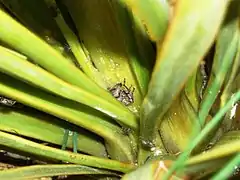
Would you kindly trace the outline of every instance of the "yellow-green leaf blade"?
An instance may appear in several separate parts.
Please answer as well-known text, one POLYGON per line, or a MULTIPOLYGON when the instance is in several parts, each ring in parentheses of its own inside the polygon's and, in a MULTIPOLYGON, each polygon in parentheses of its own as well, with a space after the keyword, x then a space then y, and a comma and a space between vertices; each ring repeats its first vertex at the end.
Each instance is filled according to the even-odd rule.
POLYGON ((29 140, 26 140, 22 138, 0 131, 0 145, 7 147, 21 150, 21 151, 41 156, 53 159, 60 160, 67 162, 83 165, 94 167, 101 168, 123 172, 127 172, 133 169, 134 169, 134 165, 112 160, 107 159, 99 158, 92 156, 84 155, 61 150, 36 143, 29 140))
POLYGON ((138 60, 136 55, 139 52, 135 51, 133 53, 132 45, 136 45, 132 42, 129 44, 128 34, 125 35, 126 31, 125 32, 122 30, 127 30, 127 34, 129 29, 124 28, 123 22, 127 28, 131 28, 131 25, 128 25, 129 19, 126 14, 126 9, 123 8, 119 2, 111 1, 97 1, 95 0, 91 1, 85 0, 81 1, 75 0, 68 0, 64 1, 72 18, 73 18, 75 24, 78 31, 78 35, 91 59, 97 69, 102 75, 104 81, 109 89, 118 83, 123 83, 124 79, 126 80, 126 86, 129 87, 131 86, 135 88, 134 95, 134 102, 127 107, 134 112, 138 113, 142 100, 141 91, 136 77, 131 68, 130 61, 133 59, 138 60), (123 16, 117 16, 121 14, 123 16))
POLYGON ((147 95, 144 100, 142 107, 141 124, 141 134, 145 142, 152 142, 148 144, 155 144, 155 134, 163 116, 166 111, 170 106, 173 100, 179 92, 191 74, 197 67, 200 61, 211 45, 223 19, 229 1, 221 0, 207 0, 201 1, 183 0, 179 0, 171 24, 162 45, 158 47, 158 55, 157 59, 149 86, 149 90, 147 95))
POLYGON ((167 2, 168 1, 162 0, 163 1, 155 0, 120 0, 124 3, 128 5, 129 9, 131 9, 135 15, 137 15, 142 21, 142 22, 146 27, 148 33, 151 39, 155 41, 159 41, 162 40, 167 28, 169 17, 169 6, 167 2))
POLYGON ((81 89, 71 85, 51 74, 39 67, 11 53, 4 48, 0 46, 0 53, 1 51, 0 60, 0 71, 1 71, 15 77, 19 78, 19 79, 54 93, 65 98, 85 104, 108 115, 125 122, 126 125, 136 130, 138 125, 136 118, 131 112, 124 108, 120 108, 114 104, 108 102, 108 101, 88 92, 84 89, 81 89))
POLYGON ((73 103, 73 101, 69 101, 65 99, 58 97, 52 95, 23 83, 7 76, 3 74, 0 74, 0 94, 4 95, 24 104, 45 112, 77 125, 97 134, 105 139, 107 143, 112 144, 111 149, 114 149, 118 151, 118 156, 112 157, 126 161, 134 161, 134 151, 131 147, 130 140, 128 136, 126 136, 122 133, 122 129, 115 124, 111 122, 112 120, 103 114, 99 112, 80 104, 73 103))
MULTIPOLYGON (((17 135, 21 135, 32 138, 55 144, 62 145, 63 138, 64 134, 64 129, 67 129, 78 132, 77 142, 78 146, 78 150, 83 152, 97 156, 103 157, 107 157, 107 154, 104 145, 101 143, 100 138, 88 132, 83 129, 71 126, 68 122, 62 122, 61 120, 43 113, 30 109, 25 108, 21 109, 5 107, 1 107, 0 115, 1 117, 1 123, 0 130, 12 133, 17 135)), ((70 148, 72 147, 72 136, 70 136, 66 146, 70 148)))
POLYGON ((49 164, 47 165, 37 165, 22 167, 6 170, 0 172, 0 179, 4 180, 5 179, 17 180, 22 179, 33 179, 37 178, 53 176, 66 175, 73 175, 92 174, 98 174, 113 175, 117 175, 115 174, 110 171, 94 168, 86 166, 78 165, 55 165, 49 164))
POLYGON ((8 44, 22 53, 26 55, 37 64, 38 64, 62 79, 75 85, 85 89, 93 93, 98 95, 100 94, 104 96, 107 100, 121 107, 121 104, 116 100, 107 92, 103 89, 98 86, 92 81, 76 67, 59 53, 42 40, 36 36, 31 32, 17 22, 4 12, 0 9, 0 38, 3 42, 8 44))
POLYGON ((236 2, 231 3, 228 10, 225 20, 218 34, 216 44, 215 55, 213 60, 213 64, 209 81, 207 88, 206 88, 203 100, 200 106, 199 118, 201 125, 204 125, 206 118, 222 87, 224 82, 227 78, 228 73, 230 73, 238 49, 239 40, 240 42, 239 19, 238 14, 240 5, 239 1, 234 1, 236 2))

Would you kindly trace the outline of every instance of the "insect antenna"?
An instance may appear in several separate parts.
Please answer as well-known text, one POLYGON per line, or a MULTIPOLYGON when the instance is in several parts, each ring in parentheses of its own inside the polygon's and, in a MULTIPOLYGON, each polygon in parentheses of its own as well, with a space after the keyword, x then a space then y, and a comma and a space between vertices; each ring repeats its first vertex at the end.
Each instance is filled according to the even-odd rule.
POLYGON ((126 81, 126 78, 124 78, 123 82, 123 86, 126 86, 126 83, 125 85, 126 81))

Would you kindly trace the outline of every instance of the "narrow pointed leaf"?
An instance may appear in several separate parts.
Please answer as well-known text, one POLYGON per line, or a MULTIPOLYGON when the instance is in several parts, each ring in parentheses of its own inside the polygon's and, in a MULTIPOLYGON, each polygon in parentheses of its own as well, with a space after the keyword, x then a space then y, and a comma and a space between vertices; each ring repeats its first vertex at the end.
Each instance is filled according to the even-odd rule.
MULTIPOLYGON (((149 62, 143 65, 144 61, 140 55, 140 50, 137 49, 138 47, 136 43, 136 38, 138 38, 134 36, 136 32, 134 34, 133 28, 128 28, 134 26, 133 17, 131 13, 127 11, 126 7, 122 6, 119 2, 113 2, 112 5, 113 9, 115 13, 117 25, 122 37, 123 37, 123 40, 127 54, 128 60, 130 67, 135 79, 136 79, 136 83, 140 92, 141 96, 141 100, 146 93, 149 80, 149 73, 150 69, 149 62)), ((135 29, 135 31, 140 31, 137 29, 135 29)))
MULTIPOLYGON (((43 113, 36 111, 24 109, 14 109, 1 107, 0 113, 1 119, 1 123, 0 130, 12 133, 18 135, 20 135, 36 139, 55 144, 62 145, 62 142, 64 133, 64 129, 70 129, 73 131, 77 131, 78 133, 77 141, 78 145, 78 150, 83 152, 97 156, 103 157, 107 157, 107 154, 104 145, 101 143, 100 138, 80 128, 72 127, 66 122, 62 122, 61 120, 43 113)), ((70 136, 67 143, 67 147, 72 147, 72 137, 70 136)))
POLYGON ((211 162, 211 161, 223 159, 229 157, 238 153, 240 153, 240 140, 237 140, 233 141, 223 145, 215 146, 217 147, 210 150, 204 152, 204 153, 191 157, 187 162, 188 165, 190 165, 207 162, 211 162))
POLYGON ((52 18, 54 18, 57 24, 66 40, 77 61, 80 65, 84 73, 99 85, 104 88, 106 88, 105 85, 105 84, 102 79, 102 76, 96 69, 93 65, 91 61, 86 55, 83 49, 82 48, 77 36, 74 33, 65 21, 62 14, 55 1, 53 0, 45 0, 46 3, 49 7, 50 8, 55 10, 56 16, 52 18))
MULTIPOLYGON (((188 145, 184 152, 180 155, 167 174, 164 178, 165 179, 166 179, 177 169, 182 170, 182 169, 191 153, 196 146, 203 141, 204 141, 204 139, 211 131, 214 127, 216 127, 221 120, 221 119, 225 114, 231 108, 232 104, 233 104, 240 100, 240 92, 238 92, 231 97, 231 98, 226 104, 213 118, 203 129, 200 133, 199 135, 197 130, 194 130, 193 133, 193 139, 188 145)), ((240 142, 235 142, 230 144, 234 147, 235 145, 236 147, 232 149, 228 149, 228 151, 237 152, 240 147, 238 144, 240 142)))
POLYGON ((212 176, 212 180, 224 180, 228 178, 232 175, 233 175, 233 173, 236 168, 236 167, 240 165, 240 153, 238 154, 233 158, 232 159, 228 164, 217 173, 216 174, 213 178, 212 176))
POLYGON ((121 128, 110 121, 112 120, 99 112, 80 104, 77 104, 71 101, 57 97, 34 88, 18 81, 3 74, 0 74, 0 94, 4 95, 24 104, 45 112, 77 125, 97 134, 105 139, 107 143, 111 144, 112 151, 117 151, 119 152, 118 156, 111 157, 115 159, 120 159, 123 161, 134 161, 134 151, 131 147, 130 140, 127 136, 124 136, 121 128))
POLYGON ((206 117, 210 110, 227 76, 227 74, 231 68, 233 64, 238 47, 238 42, 240 37, 240 33, 238 25, 239 25, 238 10, 239 12, 239 2, 236 1, 230 4, 229 9, 222 27, 218 35, 216 46, 215 55, 213 62, 213 67, 212 67, 210 79, 207 87, 205 91, 206 92, 200 108, 199 114, 199 118, 201 125, 203 125, 206 117))
POLYGON ((122 163, 121 162, 107 159, 99 158, 92 156, 84 155, 61 150, 54 148, 42 145, 16 136, 3 132, 0 131, 0 145, 2 145, 6 147, 17 149, 22 151, 25 152, 40 156, 57 160, 61 160, 67 162, 83 165, 94 167, 101 168, 118 171, 123 172, 127 172, 135 168, 132 164, 122 163))
POLYGON ((10 75, 18 78, 26 82, 42 88, 60 96, 64 97, 71 100, 76 101, 89 106, 95 109, 107 114, 112 117, 118 119, 131 128, 136 129, 138 125, 135 116, 131 112, 124 108, 120 108, 116 105, 111 103, 100 97, 90 93, 89 92, 67 83, 64 81, 51 74, 39 67, 25 60, 18 57, 7 51, 2 47, 0 47, 0 53, 1 51, 0 60, 0 71, 1 71, 10 75))
MULTIPOLYGON (((65 3, 78 31, 78 35, 91 59, 97 69, 102 75, 107 87, 110 88, 126 79, 126 86, 131 86, 135 88, 134 94, 134 102, 127 107, 132 111, 138 113, 142 99, 141 87, 138 81, 136 71, 131 66, 131 61, 135 61, 136 69, 137 64, 141 59, 138 58, 139 54, 136 43, 134 41, 134 35, 131 28, 131 19, 129 19, 126 9, 123 7, 116 1, 101 1, 95 0, 91 1, 85 0, 81 1, 75 0, 68 0, 63 2, 65 3)), ((145 67, 138 67, 137 72, 141 72, 145 67)))
POLYGON ((169 153, 176 154, 180 152, 184 151, 188 144, 191 140, 192 136, 191 135, 193 128, 194 127, 198 127, 198 129, 200 129, 200 125, 197 120, 197 116, 196 112, 190 103, 187 97, 184 93, 180 93, 182 94, 178 96, 180 97, 174 101, 174 103, 167 112, 162 119, 162 122, 159 128, 159 131, 161 135, 161 138, 165 147, 169 153))
POLYGON ((171 24, 162 45, 158 45, 158 54, 157 59, 149 86, 149 90, 143 102, 141 116, 141 135, 144 141, 151 142, 148 144, 156 144, 156 133, 164 114, 170 106, 174 99, 182 88, 184 84, 190 76, 196 69, 201 60, 213 42, 216 34, 224 17, 225 12, 229 1, 221 0, 213 0, 211 1, 207 0, 201 1, 183 0, 179 0, 175 10, 174 16, 171 22, 171 24))
MULTIPOLYGON (((169 160, 164 160, 166 161, 153 161, 142 166, 135 171, 129 173, 124 176, 123 177, 121 180, 157 180, 162 179, 163 175, 168 171, 168 168, 173 162, 169 160)), ((186 180, 188 179, 187 176, 178 177, 172 174, 171 179, 178 180, 186 180)))
POLYGON ((161 41, 166 31, 169 19, 169 6, 167 1, 165 0, 160 1, 158 0, 140 0, 136 1, 132 0, 120 0, 124 3, 133 11, 133 13, 141 19, 143 24, 145 25, 148 33, 151 39, 155 41, 161 41))
POLYGON ((101 174, 112 175, 116 175, 116 174, 109 171, 95 168, 79 165, 54 165, 48 164, 50 165, 36 165, 24 167, 21 167, 3 171, 0 172, 0 179, 9 179, 13 180, 26 179, 33 179, 37 178, 53 176, 66 175, 73 175, 92 174, 101 174))
POLYGON ((107 92, 103 89, 98 86, 92 81, 76 67, 59 53, 27 29, 21 25, 0 9, 0 39, 4 42, 8 44, 22 53, 28 56, 31 60, 40 65, 57 76, 66 81, 70 83, 80 87, 93 93, 99 95, 99 94, 104 95, 105 99, 121 107, 121 104, 116 100, 107 92))

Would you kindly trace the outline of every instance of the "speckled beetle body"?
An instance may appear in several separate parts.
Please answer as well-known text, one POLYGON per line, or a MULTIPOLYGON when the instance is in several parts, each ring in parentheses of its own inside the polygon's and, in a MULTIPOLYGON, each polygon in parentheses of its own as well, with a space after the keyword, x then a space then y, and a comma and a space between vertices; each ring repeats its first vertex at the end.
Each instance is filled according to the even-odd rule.
POLYGON ((133 103, 134 101, 134 93, 133 95, 135 88, 131 86, 128 88, 125 83, 125 78, 123 83, 118 83, 111 88, 108 88, 108 89, 111 93, 117 100, 121 102, 126 106, 127 106, 133 103))
POLYGON ((7 98, 6 98, 2 96, 0 96, 0 104, 2 104, 8 106, 13 106, 16 102, 17 101, 7 98))

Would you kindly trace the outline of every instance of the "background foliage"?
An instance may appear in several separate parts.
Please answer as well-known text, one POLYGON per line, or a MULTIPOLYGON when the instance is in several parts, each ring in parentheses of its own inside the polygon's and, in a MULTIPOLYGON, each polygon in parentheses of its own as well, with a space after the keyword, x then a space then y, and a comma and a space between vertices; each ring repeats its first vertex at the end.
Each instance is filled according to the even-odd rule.
POLYGON ((122 0, 118 1, 106 0, 58 0, 42 0, 38 1, 26 0, 0 0, 0 129, 1 167, 6 168, 0 172, 0 179, 29 179, 69 175, 64 178, 103 179, 202 179, 206 178, 221 179, 239 177, 240 153, 239 111, 238 102, 240 98, 239 85, 239 68, 240 38, 239 33, 240 1, 236 0, 162 0, 122 0))

